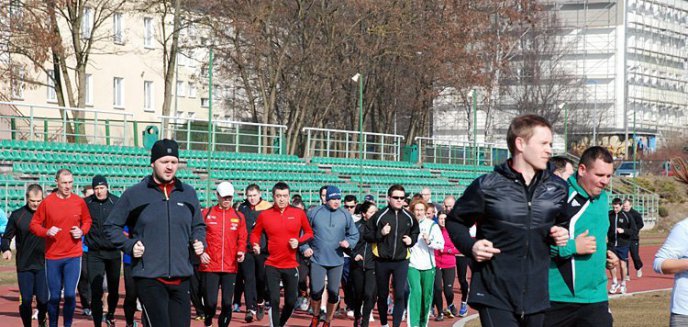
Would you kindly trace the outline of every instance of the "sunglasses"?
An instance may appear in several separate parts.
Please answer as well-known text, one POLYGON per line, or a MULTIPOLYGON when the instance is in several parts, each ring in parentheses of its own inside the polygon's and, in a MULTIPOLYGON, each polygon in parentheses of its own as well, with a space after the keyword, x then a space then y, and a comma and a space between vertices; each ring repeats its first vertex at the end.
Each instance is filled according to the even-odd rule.
POLYGON ((392 199, 397 200, 403 200, 406 198, 403 196, 391 196, 392 199))
POLYGON ((345 205, 345 208, 350 209, 352 209, 356 207, 356 205, 345 205))

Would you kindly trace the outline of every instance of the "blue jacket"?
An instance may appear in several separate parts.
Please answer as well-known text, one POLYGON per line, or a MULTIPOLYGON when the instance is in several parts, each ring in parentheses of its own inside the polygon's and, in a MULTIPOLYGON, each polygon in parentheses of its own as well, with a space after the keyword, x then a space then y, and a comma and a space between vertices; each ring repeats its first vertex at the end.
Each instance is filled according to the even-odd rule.
POLYGON ((314 238, 309 242, 300 247, 301 253, 310 248, 314 251, 311 261, 319 265, 330 267, 344 265, 343 255, 345 250, 338 244, 344 240, 348 240, 350 250, 355 247, 359 239, 359 232, 349 212, 340 207, 339 209, 333 210, 325 204, 313 209, 308 212, 308 218, 314 233, 314 238))

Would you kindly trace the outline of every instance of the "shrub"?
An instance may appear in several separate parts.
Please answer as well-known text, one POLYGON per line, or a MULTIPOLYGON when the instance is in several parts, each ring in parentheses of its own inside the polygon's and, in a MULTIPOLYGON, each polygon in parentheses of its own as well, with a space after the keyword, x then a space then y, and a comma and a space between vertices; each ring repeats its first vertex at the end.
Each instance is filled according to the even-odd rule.
POLYGON ((659 216, 663 218, 664 218, 668 217, 669 213, 668 209, 664 206, 659 206, 658 211, 659 216))

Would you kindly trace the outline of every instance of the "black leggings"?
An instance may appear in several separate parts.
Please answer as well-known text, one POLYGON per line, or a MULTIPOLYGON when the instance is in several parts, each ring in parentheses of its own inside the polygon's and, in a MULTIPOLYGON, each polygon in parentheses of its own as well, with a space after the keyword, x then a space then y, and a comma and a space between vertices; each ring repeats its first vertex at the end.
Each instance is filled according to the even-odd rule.
POLYGON ((123 306, 125 316, 125 320, 127 325, 133 325, 134 321, 134 317, 136 312, 136 306, 137 294, 135 285, 131 270, 131 264, 124 264, 123 266, 124 276, 125 294, 123 306))
POLYGON ((156 279, 146 278, 135 278, 135 282, 138 295, 143 308, 143 314, 146 326, 151 327, 184 327, 189 326, 191 317, 190 312, 189 279, 183 279, 179 285, 171 285, 162 283, 156 279))
POLYGON ((103 304, 102 300, 103 290, 103 280, 107 277, 107 282, 108 294, 107 299, 108 307, 107 318, 113 318, 119 298, 119 285, 121 266, 121 256, 120 251, 91 251, 87 257, 86 263, 88 272, 88 281, 90 285, 91 293, 91 304, 94 326, 100 326, 102 321, 103 313, 103 304))
POLYGON ((376 296, 376 277, 374 269, 364 269, 360 267, 351 267, 349 276, 353 291, 353 309, 355 318, 361 318, 361 327, 367 327, 369 323, 369 318, 375 304, 376 296))
POLYGON ((455 277, 455 273, 454 266, 453 267, 444 269, 440 268, 436 268, 434 288, 433 302, 436 308, 438 313, 441 313, 443 306, 442 293, 444 293, 445 299, 448 307, 453 304, 454 298, 453 288, 453 284, 455 277))
POLYGON ((377 302, 381 325, 385 325, 388 323, 387 316, 387 299, 389 292, 389 281, 391 276, 393 276, 394 292, 394 298, 393 323, 392 327, 398 327, 401 323, 404 311, 406 307, 405 295, 407 283, 407 276, 409 265, 409 260, 403 260, 399 261, 375 261, 376 281, 378 292, 377 302))
POLYGON ((250 252, 246 253, 244 261, 239 264, 240 269, 240 273, 242 276, 241 280, 237 280, 238 285, 235 287, 234 298, 234 303, 240 303, 240 295, 243 291, 246 304, 246 308, 249 310, 256 310, 256 303, 262 303, 269 298, 267 290, 265 270, 265 264, 266 256, 262 254, 257 255, 250 252))
POLYGON ((201 279, 201 273, 198 271, 199 265, 193 265, 194 270, 193 275, 189 277, 190 283, 189 282, 190 292, 190 297, 191 303, 195 310, 197 316, 204 315, 204 308, 202 300, 203 289, 201 279))
POLYGON ((48 289, 45 269, 33 270, 18 272, 18 282, 20 294, 20 300, 19 311, 22 322, 25 327, 30 327, 32 323, 32 302, 34 295, 36 298, 38 313, 38 320, 42 322, 46 320, 48 296, 48 289))
POLYGON ((205 305, 205 325, 208 326, 212 325, 212 319, 215 315, 217 305, 218 293, 219 289, 222 288, 222 293, 221 312, 219 318, 219 326, 224 327, 228 326, 232 315, 232 301, 236 279, 236 273, 225 273, 205 272, 201 274, 202 280, 202 284, 204 288, 203 297, 205 305))
POLYGON ((91 309, 91 291, 89 283, 88 272, 88 265, 83 263, 88 262, 88 252, 84 252, 82 255, 82 262, 79 281, 77 287, 80 299, 82 310, 91 309))
POLYGON ((468 268, 471 264, 471 259, 467 257, 463 256, 456 256, 456 261, 457 265, 456 268, 461 291, 461 302, 467 302, 468 295, 469 291, 469 284, 467 280, 467 272, 468 268))
POLYGON ((288 268, 282 269, 269 266, 265 266, 266 278, 269 294, 271 307, 269 313, 271 320, 271 326, 285 326, 288 319, 293 313, 298 293, 298 282, 299 276, 297 268, 288 268), (281 314, 279 310, 280 296, 280 280, 284 287, 284 305, 281 314))

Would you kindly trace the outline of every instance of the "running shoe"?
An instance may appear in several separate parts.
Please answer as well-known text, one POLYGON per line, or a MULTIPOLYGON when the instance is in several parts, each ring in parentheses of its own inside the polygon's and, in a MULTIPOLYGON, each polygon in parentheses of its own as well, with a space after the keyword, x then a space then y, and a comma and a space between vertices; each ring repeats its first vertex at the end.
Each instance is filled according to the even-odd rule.
POLYGON ((443 321, 444 319, 444 315, 443 313, 439 313, 435 318, 435 321, 443 321))
POLYGON ((309 325, 311 327, 318 327, 320 321, 319 317, 315 316, 313 316, 309 325))
POLYGON ((464 317, 466 316, 468 311, 468 307, 466 302, 462 302, 460 307, 459 314, 460 317, 464 317))
POLYGON ((621 295, 622 294, 626 294, 627 289, 625 284, 622 284, 620 288, 621 295))
POLYGON ((620 287, 621 286, 617 283, 613 283, 610 288, 609 291, 610 294, 616 294, 620 287))
POLYGON ((260 322, 263 318, 265 314, 265 304, 263 303, 257 305, 256 315, 256 319, 260 322))
POLYGON ((636 273, 637 278, 641 278, 643 275, 642 268, 640 269, 638 269, 636 273))
POLYGON ((240 307, 238 303, 237 305, 236 302, 233 306, 233 310, 231 311, 235 312, 239 312, 240 311, 240 307))
POLYGON ((114 315, 111 315, 109 314, 104 317, 104 321, 106 325, 106 326, 110 327, 114 327, 115 325, 115 320, 114 315))
POLYGON ((254 318, 255 318, 256 312, 255 310, 247 310, 246 316, 245 319, 246 322, 249 323, 253 322, 254 318))

